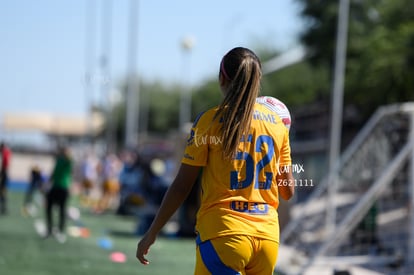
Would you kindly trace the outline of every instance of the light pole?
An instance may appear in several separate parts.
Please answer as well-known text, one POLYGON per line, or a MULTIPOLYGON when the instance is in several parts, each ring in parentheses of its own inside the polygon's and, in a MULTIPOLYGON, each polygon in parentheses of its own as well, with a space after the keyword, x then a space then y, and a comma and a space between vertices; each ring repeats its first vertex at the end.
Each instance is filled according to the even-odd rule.
POLYGON ((126 100, 125 104, 126 108, 125 129, 125 142, 124 142, 126 146, 133 146, 138 145, 139 114, 138 107, 139 109, 139 79, 137 76, 135 79, 136 73, 136 56, 137 34, 138 1, 139 0, 130 0, 129 30, 128 57, 128 74, 127 83, 126 100))
POLYGON ((111 80, 110 64, 112 29, 112 0, 107 0, 103 3, 102 12, 102 54, 100 60, 100 64, 101 72, 102 76, 100 80, 102 94, 105 98, 105 102, 107 106, 106 111, 106 142, 107 152, 113 151, 114 133, 114 128, 112 116, 112 108, 110 100, 111 80))
POLYGON ((91 0, 92 1, 86 1, 85 24, 85 53, 84 51, 85 65, 84 87, 86 106, 87 132, 86 137, 87 141, 92 143, 94 135, 92 125, 92 115, 93 93, 93 85, 92 81, 94 56, 95 52, 95 26, 96 16, 95 9, 96 5, 95 1, 91 0))
POLYGON ((343 110, 343 96, 345 72, 346 60, 346 55, 348 32, 349 8, 350 0, 339 0, 337 33, 336 42, 335 62, 332 98, 330 143, 329 156, 329 171, 327 208, 326 227, 328 236, 334 233, 336 222, 336 209, 334 205, 334 197, 337 191, 337 176, 336 172, 339 159, 341 143, 342 122, 343 110))
POLYGON ((191 50, 193 49, 195 42, 194 38, 190 36, 187 36, 182 39, 181 44, 181 48, 183 52, 183 68, 182 70, 183 74, 182 89, 180 95, 179 123, 179 131, 185 131, 186 123, 191 122, 191 102, 190 67, 190 58, 191 50))

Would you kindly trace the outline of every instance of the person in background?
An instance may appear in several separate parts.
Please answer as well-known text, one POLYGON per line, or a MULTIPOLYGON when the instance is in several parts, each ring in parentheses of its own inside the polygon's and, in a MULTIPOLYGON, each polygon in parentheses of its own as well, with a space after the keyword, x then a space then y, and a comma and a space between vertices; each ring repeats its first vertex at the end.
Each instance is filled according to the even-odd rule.
POLYGON ((178 213, 179 213, 178 217, 179 229, 176 234, 177 237, 191 238, 196 237, 196 233, 194 229, 196 222, 196 215, 199 208, 200 202, 200 192, 201 176, 202 172, 200 170, 200 176, 198 177, 189 194, 181 206, 178 213))
POLYGON ((145 203, 145 200, 141 184, 144 176, 139 166, 136 165, 138 157, 138 155, 136 151, 132 149, 127 149, 123 152, 122 157, 123 164, 119 176, 120 189, 119 196, 119 204, 117 209, 116 214, 121 215, 132 215, 134 211, 132 210, 141 206, 145 203))
POLYGON ((112 153, 108 153, 104 158, 98 170, 100 171, 102 179, 102 193, 101 197, 98 201, 97 206, 94 213, 100 214, 108 210, 111 210, 117 207, 119 192, 120 188, 119 179, 119 174, 122 168, 122 163, 116 154, 112 153))
POLYGON ((165 162, 158 158, 154 158, 149 161, 145 161, 141 158, 138 158, 136 165, 140 170, 143 175, 140 184, 145 200, 144 208, 138 216, 138 221, 136 231, 135 233, 138 235, 142 235, 147 231, 155 217, 157 211, 168 188, 168 185, 164 177, 166 171, 165 162))
POLYGON ((70 195, 70 187, 72 183, 72 179, 73 161, 68 148, 63 146, 58 148, 58 152, 55 161, 55 165, 50 177, 51 187, 46 196, 46 218, 47 230, 45 238, 51 236, 52 232, 53 221, 52 219, 53 215, 52 211, 54 206, 57 205, 59 209, 59 218, 58 231, 56 235, 57 240, 62 243, 65 242, 66 238, 65 232, 67 203, 70 195))
POLYGON ((81 192, 80 196, 82 204, 85 206, 91 206, 92 202, 91 194, 93 189, 96 185, 98 180, 98 168, 99 160, 92 151, 87 152, 82 160, 80 170, 81 168, 81 192))
POLYGON ((294 194, 294 180, 291 169, 291 159, 289 133, 278 114, 255 102, 259 94, 262 73, 260 60, 250 49, 238 47, 229 51, 222 59, 219 71, 219 82, 224 98, 220 105, 200 114, 194 122, 181 163, 178 173, 166 194, 156 216, 148 230, 137 244, 136 257, 145 266, 150 263, 146 257, 159 232, 189 194, 201 172, 201 199, 196 222, 196 261, 194 274, 200 275, 219 274, 272 275, 276 264, 279 246, 279 221, 277 211, 280 197, 288 201, 294 194))
POLYGON ((33 216, 35 211, 32 204, 34 192, 37 190, 42 191, 44 179, 42 172, 39 166, 35 165, 31 168, 30 173, 30 178, 29 185, 26 191, 24 199, 23 210, 23 214, 33 216))
POLYGON ((3 142, 1 142, 0 145, 1 160, 0 177, 0 213, 2 214, 6 214, 8 210, 7 207, 7 190, 9 178, 9 170, 12 153, 10 148, 3 142))

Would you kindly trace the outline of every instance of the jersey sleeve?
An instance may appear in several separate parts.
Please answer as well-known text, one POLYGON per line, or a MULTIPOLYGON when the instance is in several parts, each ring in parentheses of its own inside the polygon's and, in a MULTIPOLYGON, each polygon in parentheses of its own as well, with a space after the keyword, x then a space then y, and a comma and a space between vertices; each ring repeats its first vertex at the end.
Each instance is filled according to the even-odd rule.
POLYGON ((290 146, 289 135, 288 131, 286 131, 280 153, 280 157, 279 164, 282 166, 290 165, 292 164, 291 157, 291 150, 290 146))

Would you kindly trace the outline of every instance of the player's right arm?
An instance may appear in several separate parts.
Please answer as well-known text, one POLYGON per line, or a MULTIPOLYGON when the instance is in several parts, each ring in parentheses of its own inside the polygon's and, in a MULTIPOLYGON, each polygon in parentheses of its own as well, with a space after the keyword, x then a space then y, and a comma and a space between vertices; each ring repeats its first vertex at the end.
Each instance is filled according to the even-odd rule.
POLYGON ((159 209, 150 227, 138 244, 136 254, 137 259, 143 264, 147 265, 150 262, 144 257, 148 252, 150 247, 155 241, 156 237, 163 227, 187 197, 199 174, 201 167, 197 166, 193 166, 186 164, 181 164, 181 166, 176 177, 166 193, 159 209))

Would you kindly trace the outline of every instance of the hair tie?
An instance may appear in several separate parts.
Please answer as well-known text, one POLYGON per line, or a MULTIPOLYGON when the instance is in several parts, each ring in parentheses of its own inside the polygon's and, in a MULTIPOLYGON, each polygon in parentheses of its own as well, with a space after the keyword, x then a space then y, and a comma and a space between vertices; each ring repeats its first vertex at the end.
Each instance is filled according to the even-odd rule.
POLYGON ((222 59, 221 64, 221 70, 225 78, 230 81, 231 79, 226 72, 225 68, 224 67, 224 63, 222 59))

